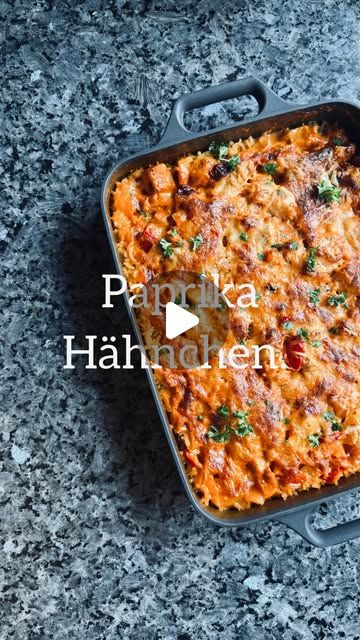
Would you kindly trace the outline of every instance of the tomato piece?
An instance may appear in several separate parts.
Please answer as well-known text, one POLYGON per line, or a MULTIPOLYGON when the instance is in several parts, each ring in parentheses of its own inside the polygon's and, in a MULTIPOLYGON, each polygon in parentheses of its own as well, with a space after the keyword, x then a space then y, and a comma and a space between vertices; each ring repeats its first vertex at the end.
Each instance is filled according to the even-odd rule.
POLYGON ((343 467, 339 466, 332 469, 326 478, 326 483, 329 484, 333 484, 337 481, 341 474, 343 470, 343 467))
POLYGON ((294 470, 289 469, 291 470, 286 470, 282 476, 281 477, 282 482, 285 484, 300 484, 304 481, 305 477, 304 473, 298 469, 292 469, 294 470))
POLYGON ((304 353, 305 355, 305 342, 301 338, 295 337, 290 336, 285 339, 284 344, 284 357, 286 365, 293 371, 300 371, 304 364, 305 360, 304 353))
POLYGON ((138 239, 138 242, 141 247, 147 254, 150 250, 159 239, 159 233, 157 229, 149 226, 142 233, 138 239))

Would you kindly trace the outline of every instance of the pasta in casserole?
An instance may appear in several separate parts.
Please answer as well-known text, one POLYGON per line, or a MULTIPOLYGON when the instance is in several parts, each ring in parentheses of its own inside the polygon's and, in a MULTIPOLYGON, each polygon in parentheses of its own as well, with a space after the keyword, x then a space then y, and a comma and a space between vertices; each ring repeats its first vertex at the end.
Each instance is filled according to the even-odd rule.
POLYGON ((326 484, 337 484, 341 478, 360 471, 360 348, 359 331, 360 303, 360 160, 355 146, 335 123, 312 123, 231 143, 213 142, 206 151, 181 157, 172 165, 160 163, 136 170, 116 184, 112 194, 112 220, 125 276, 130 283, 146 282, 171 270, 189 270, 207 275, 217 273, 222 283, 248 283, 255 285, 260 307, 230 310, 231 329, 224 347, 225 351, 235 344, 271 344, 283 357, 287 368, 271 369, 265 357, 262 370, 247 368, 206 369, 174 370, 165 367, 154 371, 161 397, 191 480, 203 502, 221 509, 245 509, 274 497, 284 497, 326 484))

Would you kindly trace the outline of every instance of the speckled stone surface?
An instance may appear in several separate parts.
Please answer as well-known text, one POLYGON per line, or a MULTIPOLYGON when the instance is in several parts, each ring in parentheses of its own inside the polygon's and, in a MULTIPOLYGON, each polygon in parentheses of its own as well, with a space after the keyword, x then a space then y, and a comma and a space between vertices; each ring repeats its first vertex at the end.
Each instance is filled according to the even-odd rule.
MULTIPOLYGON (((192 510, 183 492, 143 372, 64 371, 63 334, 120 335, 130 329, 122 307, 106 313, 102 310, 102 273, 112 271, 112 262, 99 214, 99 188, 106 171, 120 157, 154 144, 160 137, 173 98, 186 91, 252 74, 259 77, 284 98, 299 103, 331 96, 360 101, 359 2, 235 1, 162 2, 9 0, 0 3, 2 69, 1 96, 2 124, 0 152, 3 203, 0 222, 2 327, 0 505, 0 640, 114 640, 240 640, 359 639, 360 540, 325 550, 314 548, 280 523, 267 523, 231 531, 214 528, 192 510)), ((325 526, 360 514, 358 493, 322 509, 318 522, 325 526)), ((240 117, 235 101, 231 106, 204 110, 211 125, 240 117)))

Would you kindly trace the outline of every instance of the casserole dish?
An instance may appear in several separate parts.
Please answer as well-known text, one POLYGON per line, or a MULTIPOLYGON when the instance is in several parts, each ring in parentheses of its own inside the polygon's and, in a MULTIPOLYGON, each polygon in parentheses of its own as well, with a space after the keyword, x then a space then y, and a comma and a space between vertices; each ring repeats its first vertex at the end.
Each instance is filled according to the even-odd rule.
MULTIPOLYGON (((259 80, 247 79, 208 89, 183 96, 176 101, 167 127, 159 145, 146 153, 130 157, 116 165, 105 179, 102 195, 102 205, 105 221, 118 271, 122 271, 118 255, 110 214, 110 195, 116 182, 122 179, 133 170, 159 161, 171 163, 182 155, 192 153, 208 147, 212 139, 228 141, 240 138, 255 137, 266 131, 272 131, 296 126, 304 122, 319 121, 336 121, 345 128, 353 140, 358 141, 359 137, 358 122, 358 108, 352 104, 334 101, 301 107, 288 105, 265 87, 259 80), (239 125, 215 129, 200 135, 187 131, 183 126, 184 111, 226 99, 248 94, 255 96, 259 104, 260 112, 258 116, 239 125)), ((360 486, 359 476, 352 476, 334 487, 327 486, 321 489, 311 490, 289 498, 285 502, 277 498, 267 502, 262 507, 258 506, 239 512, 229 510, 221 512, 210 506, 204 506, 200 501, 189 480, 181 459, 176 441, 169 424, 157 390, 151 369, 147 369, 150 382, 155 399, 170 445, 187 492, 194 506, 204 515, 214 523, 226 526, 240 526, 258 520, 270 518, 277 519, 290 525, 311 542, 320 546, 325 546, 353 538, 360 535, 360 519, 325 531, 314 531, 309 522, 309 513, 323 499, 360 486)), ((131 315, 138 343, 143 344, 136 317, 131 315)), ((126 302, 130 313, 129 298, 126 302)))

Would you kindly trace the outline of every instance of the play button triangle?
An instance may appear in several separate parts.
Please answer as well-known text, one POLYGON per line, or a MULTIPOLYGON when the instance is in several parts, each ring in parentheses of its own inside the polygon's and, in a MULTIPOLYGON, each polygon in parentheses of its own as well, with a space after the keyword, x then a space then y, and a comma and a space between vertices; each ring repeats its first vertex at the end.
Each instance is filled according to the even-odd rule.
POLYGON ((199 318, 195 315, 172 302, 166 303, 166 336, 168 339, 172 339, 180 335, 190 329, 196 326, 199 322, 199 318))

